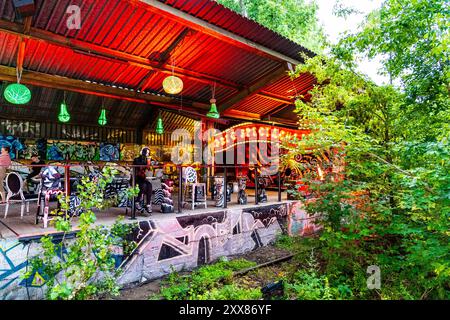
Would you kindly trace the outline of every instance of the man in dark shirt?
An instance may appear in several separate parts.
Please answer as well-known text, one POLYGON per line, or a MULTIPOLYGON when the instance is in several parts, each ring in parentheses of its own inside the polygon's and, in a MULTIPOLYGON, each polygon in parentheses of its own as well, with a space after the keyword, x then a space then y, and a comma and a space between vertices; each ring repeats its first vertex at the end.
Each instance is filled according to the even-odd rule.
POLYGON ((41 160, 38 154, 33 154, 31 158, 32 162, 31 161, 31 165, 36 165, 31 168, 31 171, 26 178, 26 186, 29 192, 29 190, 28 185, 32 183, 33 183, 33 178, 39 178, 39 175, 43 167, 39 165, 43 165, 46 163, 42 160, 41 160))
POLYGON ((134 159, 133 164, 136 165, 135 170, 135 174, 136 182, 139 187, 140 191, 138 195, 136 205, 136 209, 142 214, 146 216, 150 215, 152 211, 152 199, 151 201, 152 193, 152 185, 146 178, 146 172, 151 169, 151 165, 150 150, 147 148, 143 148, 141 152, 140 156, 134 159), (144 201, 144 194, 146 197, 147 202, 145 207, 142 207, 140 203, 144 201))

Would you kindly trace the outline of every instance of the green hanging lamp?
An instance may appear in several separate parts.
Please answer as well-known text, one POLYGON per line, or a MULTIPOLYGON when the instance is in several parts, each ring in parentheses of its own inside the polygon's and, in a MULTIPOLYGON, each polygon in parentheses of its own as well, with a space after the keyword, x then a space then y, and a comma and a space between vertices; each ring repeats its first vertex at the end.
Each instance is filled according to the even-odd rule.
POLYGON ((216 99, 210 99, 211 107, 208 113, 207 112, 207 117, 216 119, 220 118, 220 115, 217 109, 216 103, 216 99))
POLYGON ((157 120, 156 129, 155 128, 156 133, 160 135, 164 134, 164 130, 162 117, 161 116, 161 112, 160 112, 157 120))
POLYGON ((70 114, 68 113, 67 106, 65 102, 62 102, 60 106, 60 111, 58 116, 58 120, 61 122, 65 123, 69 121, 70 121, 70 114))
POLYGON ((70 114, 68 113, 66 101, 66 93, 64 90, 64 99, 60 106, 60 111, 58 115, 58 120, 61 122, 65 123, 69 121, 70 121, 70 114))
POLYGON ((26 86, 19 83, 13 83, 8 85, 5 89, 4 94, 5 99, 9 102, 13 104, 17 104, 19 105, 28 103, 31 99, 31 92, 26 86))
POLYGON ((106 110, 104 104, 104 100, 102 97, 102 107, 99 118, 98 119, 98 124, 101 126, 105 126, 107 123, 106 110))
POLYGON ((8 85, 5 89, 4 94, 5 99, 9 102, 13 104, 17 104, 19 105, 28 103, 31 99, 31 92, 25 85, 21 84, 20 83, 21 78, 22 74, 22 69, 18 66, 16 69, 17 83, 13 83, 8 85))
POLYGON ((207 117, 216 119, 220 118, 220 115, 217 109, 215 95, 216 83, 214 83, 214 86, 212 90, 212 99, 210 100, 211 106, 211 107, 208 113, 207 112, 207 117))
POLYGON ((19 83, 14 83, 7 86, 4 92, 4 96, 7 101, 13 104, 17 104, 19 105, 28 103, 31 99, 31 93, 29 89, 25 86, 19 83))
POLYGON ((107 123, 106 113, 106 109, 102 108, 100 115, 98 119, 98 124, 102 126, 106 125, 107 123))

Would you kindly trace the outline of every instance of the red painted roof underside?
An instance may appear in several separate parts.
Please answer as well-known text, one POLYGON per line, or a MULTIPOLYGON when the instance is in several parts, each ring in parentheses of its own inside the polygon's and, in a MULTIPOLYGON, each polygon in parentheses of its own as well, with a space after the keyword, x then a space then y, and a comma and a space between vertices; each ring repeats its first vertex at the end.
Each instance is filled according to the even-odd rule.
MULTIPOLYGON (((167 50, 186 27, 182 22, 172 20, 151 10, 147 4, 134 0, 35 0, 37 11, 33 18, 32 27, 44 30, 56 34, 154 61, 160 62, 161 54, 167 50), (66 25, 67 16, 66 9, 70 5, 79 5, 81 9, 82 25, 81 30, 69 30, 66 25)), ((97 55, 91 55, 68 48, 30 39, 27 44, 24 61, 24 69, 34 71, 134 90, 163 94, 162 83, 167 74, 127 63, 123 61, 107 59, 97 55)), ((279 61, 233 45, 205 33, 196 31, 188 34, 171 52, 170 57, 174 60, 176 67, 222 79, 228 83, 233 83, 238 87, 234 88, 217 85, 216 96, 218 104, 226 102, 241 90, 251 85, 281 66, 279 61)), ((210 0, 159 1, 228 31, 292 58, 301 60, 298 52, 302 51, 312 55, 310 51, 254 22, 241 16, 210 0)), ((272 98, 277 97, 292 100, 294 96, 306 93, 314 85, 314 77, 305 74, 293 81, 287 76, 261 90, 268 95, 254 94, 235 104, 231 109, 265 116, 287 104, 272 98)), ((208 103, 211 98, 211 85, 194 79, 181 77, 184 83, 183 100, 208 103)), ((0 64, 4 66, 16 67, 17 49, 20 40, 19 36, 0 31, 0 64)), ((0 20, 22 23, 17 17, 11 0, 0 0, 0 20)), ((52 98, 59 95, 51 89, 41 89, 40 100, 33 99, 35 105, 54 105, 52 98)), ((89 113, 89 103, 97 105, 99 100, 95 98, 82 100, 87 104, 85 113, 89 113)), ((139 117, 136 113, 136 119, 123 119, 132 126, 139 117)), ((23 108, 17 107, 14 112, 15 116, 20 117, 23 108)), ((127 103, 140 111, 145 105, 127 103)), ((78 118, 80 122, 91 120, 87 114, 78 118)), ((48 113, 42 111, 38 115, 50 117, 48 113)), ((172 60, 166 59, 169 65, 172 60)))

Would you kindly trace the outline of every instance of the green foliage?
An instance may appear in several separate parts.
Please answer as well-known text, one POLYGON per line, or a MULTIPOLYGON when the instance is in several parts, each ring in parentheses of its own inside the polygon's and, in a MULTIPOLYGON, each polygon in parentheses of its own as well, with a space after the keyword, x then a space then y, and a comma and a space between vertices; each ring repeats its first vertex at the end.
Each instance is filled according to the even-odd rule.
MULTIPOLYGON (((220 297, 231 293, 229 292, 230 288, 217 288, 222 283, 231 283, 233 276, 233 272, 248 268, 257 265, 253 262, 242 259, 234 259, 236 260, 226 261, 222 260, 214 264, 201 267, 193 272, 189 275, 180 275, 176 272, 172 272, 162 285, 161 290, 161 296, 168 300, 202 299, 206 297, 215 296, 220 297)), ((245 295, 247 292, 250 296, 254 296, 254 290, 242 290, 234 294, 245 295)))
POLYGON ((333 156, 321 163, 322 169, 335 169, 345 163, 345 171, 337 174, 335 170, 319 180, 318 170, 312 170, 303 180, 316 200, 305 202, 309 214, 322 213, 320 222, 323 226, 321 258, 326 267, 324 271, 331 286, 348 285, 357 298, 449 299, 450 240, 450 169, 448 71, 448 21, 442 20, 449 7, 439 0, 402 2, 394 0, 386 0, 379 12, 372 14, 359 32, 346 38, 334 48, 330 57, 315 57, 296 69, 296 75, 309 71, 316 76, 319 84, 310 92, 312 97, 309 102, 297 101, 297 110, 301 124, 310 127, 314 132, 298 143, 292 152, 303 153, 312 152, 319 156, 327 152, 333 156), (380 54, 386 57, 384 68, 394 78, 399 77, 402 81, 402 91, 390 86, 376 86, 356 71, 353 57, 362 54, 373 56, 380 54), (365 270, 368 265, 378 265, 381 269, 383 282, 380 291, 367 291, 365 270))
POLYGON ((230 285, 225 285, 220 288, 215 288, 209 291, 202 295, 198 295, 196 298, 199 300, 258 300, 262 298, 261 290, 257 289, 250 289, 238 287, 237 285, 232 284, 230 285))
MULTIPOLYGON (((96 218, 93 208, 104 209, 113 204, 113 200, 104 198, 106 185, 111 182, 116 171, 105 166, 102 172, 101 176, 92 180, 85 176, 78 187, 79 197, 81 201, 80 207, 82 211, 75 230, 70 219, 67 214, 69 200, 63 196, 59 198, 61 208, 53 213, 58 215, 54 220, 56 230, 64 232, 61 241, 49 235, 42 238, 42 253, 31 260, 32 269, 25 274, 24 279, 29 277, 38 271, 46 280, 47 292, 47 298, 53 300, 89 299, 97 295, 105 293, 117 295, 119 289, 116 280, 120 274, 120 270, 116 269, 113 254, 115 248, 121 249, 125 254, 134 248, 134 244, 126 240, 126 237, 136 225, 122 223, 123 217, 118 219, 112 227, 94 226, 96 218), (67 234, 76 230, 75 237, 68 239, 67 234)), ((137 190, 130 190, 130 194, 134 194, 137 190)))
POLYGON ((283 0, 279 1, 273 0, 218 0, 218 2, 229 8, 250 18, 270 29, 298 43, 315 52, 320 52, 324 49, 325 39, 324 32, 317 18, 318 5, 314 2, 309 2, 302 0, 283 0))
POLYGON ((351 291, 348 287, 340 285, 339 289, 330 287, 329 281, 327 277, 319 274, 319 265, 314 256, 314 252, 312 251, 307 263, 307 267, 296 272, 291 283, 287 282, 284 282, 285 297, 288 299, 309 300, 328 300, 342 298, 346 298, 352 295, 351 291))

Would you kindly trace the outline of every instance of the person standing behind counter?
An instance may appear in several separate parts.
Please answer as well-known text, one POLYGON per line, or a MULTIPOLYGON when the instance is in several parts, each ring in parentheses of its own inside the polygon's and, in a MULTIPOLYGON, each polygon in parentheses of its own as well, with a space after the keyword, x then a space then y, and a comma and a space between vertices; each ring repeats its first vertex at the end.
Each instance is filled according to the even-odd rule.
MULTIPOLYGON (((28 192, 30 191, 29 188, 29 184, 36 183, 38 183, 38 181, 34 182, 33 179, 40 179, 40 175, 41 171, 44 168, 41 166, 32 166, 31 171, 26 178, 26 181, 25 186, 28 192)), ((44 165, 46 161, 41 160, 39 155, 37 154, 33 154, 31 158, 32 162, 31 161, 31 165, 44 165)))
POLYGON ((10 147, 6 146, 1 147, 0 160, 0 187, 1 203, 5 203, 6 201, 4 186, 4 180, 6 175, 6 171, 11 165, 10 151, 10 147))

